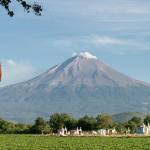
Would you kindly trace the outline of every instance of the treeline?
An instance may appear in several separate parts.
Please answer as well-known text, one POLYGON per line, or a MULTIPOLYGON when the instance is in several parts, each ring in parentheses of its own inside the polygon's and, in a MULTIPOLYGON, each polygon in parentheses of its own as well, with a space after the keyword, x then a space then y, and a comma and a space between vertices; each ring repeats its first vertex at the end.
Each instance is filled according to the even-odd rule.
POLYGON ((69 115, 65 113, 55 113, 51 115, 48 121, 44 120, 42 117, 38 117, 32 125, 22 124, 10 122, 2 119, 0 119, 0 134, 44 134, 57 133, 57 131, 63 127, 65 127, 69 130, 76 129, 76 127, 81 127, 83 131, 90 131, 102 129, 111 129, 115 128, 116 129, 118 133, 125 133, 128 131, 130 131, 130 133, 135 133, 136 129, 143 123, 147 126, 150 121, 150 115, 146 116, 143 121, 143 119, 139 117, 134 117, 132 118, 128 121, 124 123, 121 123, 113 122, 112 116, 111 116, 107 114, 100 114, 95 117, 90 116, 86 115, 85 116, 78 119, 76 119, 69 115))

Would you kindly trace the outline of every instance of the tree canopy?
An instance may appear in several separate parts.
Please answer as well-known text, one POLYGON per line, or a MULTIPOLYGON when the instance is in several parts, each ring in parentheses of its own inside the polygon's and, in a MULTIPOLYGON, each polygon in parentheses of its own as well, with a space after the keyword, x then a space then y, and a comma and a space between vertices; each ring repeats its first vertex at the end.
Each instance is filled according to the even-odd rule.
POLYGON ((38 117, 35 121, 34 125, 31 127, 30 132, 30 133, 39 134, 46 133, 50 133, 51 129, 50 128, 46 122, 42 117, 38 117))
POLYGON ((111 127, 113 123, 112 118, 113 117, 107 114, 99 114, 99 116, 98 114, 96 118, 97 122, 97 126, 99 129, 104 128, 110 128, 111 127))
POLYGON ((63 127, 67 127, 67 129, 72 129, 76 127, 76 120, 69 115, 65 113, 55 113, 50 116, 49 124, 50 126, 53 130, 53 132, 56 132, 63 127))
POLYGON ((129 120, 127 124, 127 128, 129 128, 132 134, 133 133, 136 131, 137 127, 139 127, 142 123, 142 119, 139 117, 135 117, 137 116, 133 117, 129 120))
MULTIPOLYGON (((27 0, 13 0, 19 3, 18 4, 22 6, 27 13, 29 13, 32 9, 33 11, 35 14, 35 15, 39 15, 40 17, 42 10, 42 9, 41 5, 40 5, 36 3, 35 3, 31 4, 33 3, 28 3, 27 0)), ((14 16, 14 11, 10 9, 10 4, 11 6, 12 2, 11 0, 0 0, 0 5, 5 8, 9 16, 12 17, 14 16)))
POLYGON ((150 115, 147 115, 144 119, 144 124, 148 125, 150 122, 150 115))
POLYGON ((81 126, 83 130, 86 131, 96 130, 96 126, 97 128, 96 123, 96 119, 93 117, 86 115, 85 116, 79 119, 78 121, 78 125, 80 128, 81 126))
POLYGON ((90 116, 86 115, 80 118, 75 118, 68 114, 64 113, 53 113, 55 114, 51 114, 49 120, 45 121, 42 117, 38 117, 35 121, 34 124, 21 124, 10 122, 0 118, 0 134, 26 134, 30 133, 31 134, 46 134, 57 133, 62 127, 66 127, 69 131, 71 130, 75 130, 78 126, 79 128, 81 127, 83 131, 96 131, 100 129, 113 129, 115 128, 118 133, 136 133, 137 129, 138 128, 143 124, 141 123, 145 123, 145 125, 148 125, 150 121, 150 115, 146 116, 144 120, 140 117, 135 116, 126 122, 118 122, 116 121, 114 122, 111 115, 102 113, 103 114, 99 114, 95 117, 90 116))

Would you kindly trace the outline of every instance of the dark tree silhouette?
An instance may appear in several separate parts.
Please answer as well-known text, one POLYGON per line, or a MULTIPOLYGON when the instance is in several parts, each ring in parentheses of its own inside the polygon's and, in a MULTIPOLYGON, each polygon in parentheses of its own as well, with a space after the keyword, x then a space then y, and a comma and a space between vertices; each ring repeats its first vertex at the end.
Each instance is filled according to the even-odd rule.
MULTIPOLYGON (((32 4, 27 2, 27 0, 13 0, 19 3, 19 5, 21 5, 28 14, 32 9, 35 14, 36 15, 40 16, 42 11, 42 9, 41 5, 37 4, 38 3, 34 3, 32 4)), ((9 16, 12 17, 14 16, 14 13, 11 9, 10 11, 10 6, 12 2, 11 0, 0 0, 0 5, 5 8, 8 13, 9 16)))

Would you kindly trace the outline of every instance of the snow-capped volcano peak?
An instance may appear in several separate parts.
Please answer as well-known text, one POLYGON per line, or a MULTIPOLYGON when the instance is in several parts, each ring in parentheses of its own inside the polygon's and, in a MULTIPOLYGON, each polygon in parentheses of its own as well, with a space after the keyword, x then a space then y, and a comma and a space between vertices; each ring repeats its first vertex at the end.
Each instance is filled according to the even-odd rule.
POLYGON ((113 113, 122 112, 128 112, 130 111, 141 112, 150 105, 150 101, 148 101, 150 96, 150 85, 136 80, 129 77, 121 73, 106 65, 94 56, 87 52, 77 54, 63 62, 62 64, 54 66, 42 74, 26 82, 20 83, 6 87, 0 88, 0 116, 17 121, 25 120, 25 123, 29 122, 38 116, 42 116, 46 118, 49 116, 49 110, 51 113, 60 112, 64 113, 72 114, 76 117, 80 117, 86 114, 93 115, 103 112, 113 113), (147 103, 147 105, 143 105, 143 103, 147 103))
POLYGON ((97 59, 97 57, 88 52, 82 52, 78 55, 81 56, 87 59, 97 59))

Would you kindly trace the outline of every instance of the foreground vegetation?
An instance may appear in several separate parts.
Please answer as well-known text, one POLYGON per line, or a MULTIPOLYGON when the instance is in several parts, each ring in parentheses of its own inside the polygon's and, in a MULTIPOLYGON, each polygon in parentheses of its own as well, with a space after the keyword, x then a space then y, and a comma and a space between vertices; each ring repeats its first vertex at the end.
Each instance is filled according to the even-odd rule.
POLYGON ((103 137, 56 137, 46 136, 26 135, 0 135, 0 150, 48 150, 77 150, 75 149, 82 150, 134 150, 149 150, 150 148, 150 139, 148 138, 123 138, 103 137))

